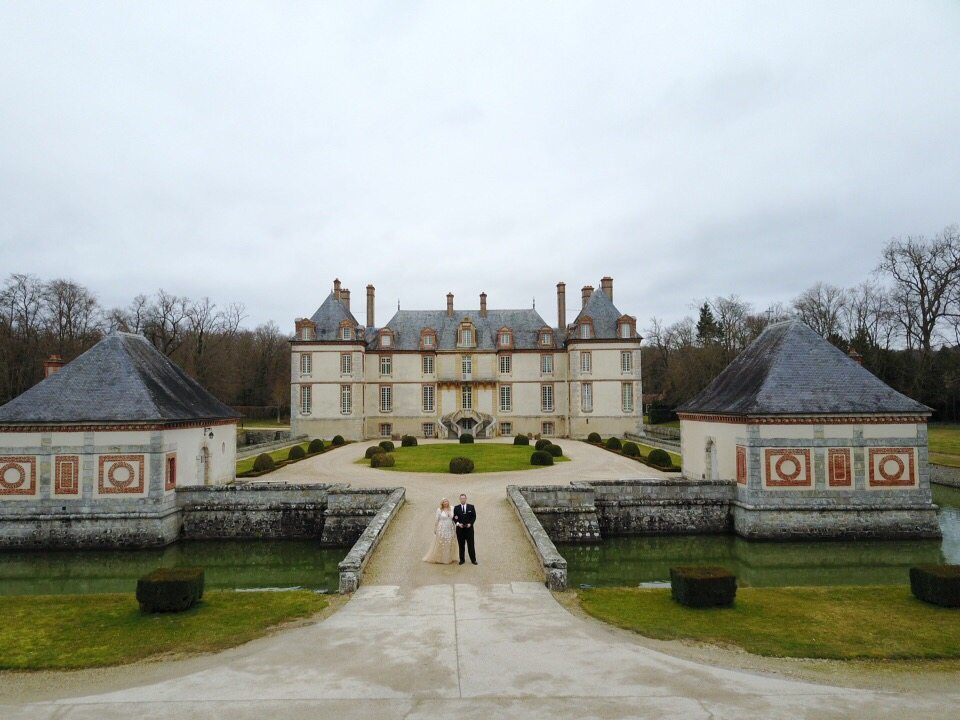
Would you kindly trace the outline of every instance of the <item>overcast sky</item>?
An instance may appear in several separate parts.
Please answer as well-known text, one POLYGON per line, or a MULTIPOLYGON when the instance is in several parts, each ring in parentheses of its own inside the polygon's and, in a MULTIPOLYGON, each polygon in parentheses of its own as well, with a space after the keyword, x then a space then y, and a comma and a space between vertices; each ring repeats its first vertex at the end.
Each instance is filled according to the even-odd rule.
POLYGON ((46 3, 5 1, 0 4, 0 271, 80 280, 110 307, 161 287, 179 294, 246 303, 250 325, 271 319, 292 332, 293 318, 312 314, 338 276, 353 292, 353 310, 362 319, 366 283, 377 286, 377 324, 397 309, 443 308, 449 290, 460 307, 476 307, 482 290, 493 307, 536 307, 551 324, 556 320, 555 283, 568 283, 568 322, 579 307, 579 288, 609 274, 615 278, 615 303, 646 327, 651 316, 679 319, 697 298, 737 292, 760 308, 792 297, 818 279, 846 286, 866 280, 890 236, 934 233, 960 219, 960 2, 593 3, 237 3, 46 3))

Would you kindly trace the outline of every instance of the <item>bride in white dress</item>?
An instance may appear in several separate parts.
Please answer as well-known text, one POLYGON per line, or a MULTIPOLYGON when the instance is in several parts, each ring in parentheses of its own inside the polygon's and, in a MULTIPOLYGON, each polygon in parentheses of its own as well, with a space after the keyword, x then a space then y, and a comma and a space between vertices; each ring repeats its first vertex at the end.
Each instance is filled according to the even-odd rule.
POLYGON ((457 547, 455 541, 455 532, 452 509, 448 500, 443 498, 436 513, 434 531, 434 537, 429 551, 423 558, 424 562, 443 564, 453 564, 457 558, 457 547))

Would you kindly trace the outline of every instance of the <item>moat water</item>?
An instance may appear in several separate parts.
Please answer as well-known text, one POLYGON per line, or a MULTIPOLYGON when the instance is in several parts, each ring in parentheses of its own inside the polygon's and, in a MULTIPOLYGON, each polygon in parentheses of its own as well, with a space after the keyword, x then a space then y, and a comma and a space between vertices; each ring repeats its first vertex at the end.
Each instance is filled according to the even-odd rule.
POLYGON ((918 563, 960 563, 960 490, 934 485, 934 499, 940 507, 939 517, 943 540, 886 541, 750 542, 728 535, 637 537, 610 538, 597 545, 564 545, 558 548, 567 561, 570 586, 632 586, 645 583, 669 582, 669 567, 690 564, 712 564, 725 566, 736 574, 740 585, 753 586, 904 584, 908 582, 909 567, 918 563))
POLYGON ((205 586, 210 589, 253 589, 298 587, 336 592, 338 588, 338 564, 347 553, 348 548, 323 548, 313 541, 289 540, 181 541, 162 549, 4 552, 0 554, 0 595, 111 593, 135 591, 137 578, 158 567, 197 566, 205 569, 205 586))

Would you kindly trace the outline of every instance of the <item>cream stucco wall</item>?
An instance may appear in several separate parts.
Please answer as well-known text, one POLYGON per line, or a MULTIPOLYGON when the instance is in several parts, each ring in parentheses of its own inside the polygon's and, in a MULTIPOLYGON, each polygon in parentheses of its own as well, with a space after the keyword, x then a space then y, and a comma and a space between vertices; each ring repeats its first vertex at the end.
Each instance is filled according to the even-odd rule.
POLYGON ((744 438, 747 433, 745 424, 689 420, 681 418, 681 450, 683 465, 683 474, 690 479, 736 479, 736 446, 739 438, 744 438), (710 447, 716 463, 711 462, 708 457, 711 453, 710 447), (713 468, 707 467, 709 462, 713 468))

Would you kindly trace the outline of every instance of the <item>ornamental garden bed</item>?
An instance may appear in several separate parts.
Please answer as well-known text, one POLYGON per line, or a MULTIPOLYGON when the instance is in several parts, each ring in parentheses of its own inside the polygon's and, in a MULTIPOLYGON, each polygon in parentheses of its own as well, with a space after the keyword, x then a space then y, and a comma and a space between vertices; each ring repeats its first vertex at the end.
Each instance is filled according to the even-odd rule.
POLYGON ((587 439, 582 441, 594 446, 636 461, 663 472, 680 472, 682 468, 681 456, 674 453, 637 442, 612 437, 605 439, 595 440, 587 439), (659 464, 650 460, 649 455, 656 450, 665 453, 670 460, 670 464, 659 464), (638 449, 635 455, 629 454, 631 450, 624 451, 630 444, 638 449))
POLYGON ((335 445, 329 441, 324 441, 323 449, 313 452, 309 452, 310 441, 281 448, 264 454, 269 455, 274 462, 273 467, 265 470, 255 470, 254 466, 258 455, 239 460, 236 465, 236 478, 256 478, 270 473, 280 468, 330 451, 351 443, 353 441, 345 441, 340 445, 335 445), (290 458, 290 452, 293 447, 300 447, 305 454, 301 457, 290 458))
MULTIPOLYGON (((456 441, 426 444, 413 447, 396 447, 390 454, 394 459, 394 464, 389 467, 382 466, 378 469, 393 471, 436 473, 450 474, 450 460, 456 457, 466 457, 473 461, 474 467, 473 473, 486 473, 536 469, 543 466, 531 465, 531 456, 535 450, 533 446, 518 446, 502 443, 468 443, 462 444, 456 441)), ((554 463, 570 461, 566 456, 552 457, 554 463)), ((356 464, 370 465, 372 460, 360 457, 356 464)))

